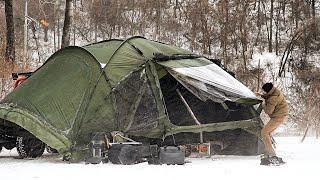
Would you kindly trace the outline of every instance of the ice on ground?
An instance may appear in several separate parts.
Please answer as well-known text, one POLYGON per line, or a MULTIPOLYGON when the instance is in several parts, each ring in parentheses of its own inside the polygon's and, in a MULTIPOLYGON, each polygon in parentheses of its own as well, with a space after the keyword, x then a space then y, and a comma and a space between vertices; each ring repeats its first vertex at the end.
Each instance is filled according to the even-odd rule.
POLYGON ((149 165, 145 163, 134 165, 114 165, 110 163, 106 164, 92 165, 86 165, 83 163, 71 164, 61 161, 60 157, 47 154, 38 159, 30 160, 25 160, 15 159, 18 153, 14 150, 10 151, 4 149, 0 155, 0 175, 1 179, 8 180, 12 179, 16 180, 23 179, 23 180, 34 179, 56 180, 63 179, 137 179, 141 180, 144 179, 181 179, 244 179, 248 180, 253 179, 265 180, 276 179, 306 179, 310 180, 319 178, 318 170, 320 159, 320 140, 313 137, 307 137, 304 143, 300 143, 300 137, 276 137, 278 155, 284 159, 288 163, 282 166, 260 166, 260 156, 212 156, 211 158, 195 159, 187 159, 192 162, 185 165, 149 165))

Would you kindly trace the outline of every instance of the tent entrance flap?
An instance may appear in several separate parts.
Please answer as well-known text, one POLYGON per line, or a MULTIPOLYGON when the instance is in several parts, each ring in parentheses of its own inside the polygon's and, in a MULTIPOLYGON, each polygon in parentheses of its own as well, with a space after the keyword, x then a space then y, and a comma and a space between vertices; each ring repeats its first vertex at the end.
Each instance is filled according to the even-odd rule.
POLYGON ((215 102, 222 102, 226 101, 239 102, 250 104, 256 104, 261 101, 255 96, 253 92, 240 82, 228 73, 221 68, 215 64, 204 58, 199 58, 197 59, 191 59, 173 60, 158 62, 158 64, 164 66, 169 73, 180 83, 191 92, 196 96, 203 101, 205 101, 209 99, 215 102))

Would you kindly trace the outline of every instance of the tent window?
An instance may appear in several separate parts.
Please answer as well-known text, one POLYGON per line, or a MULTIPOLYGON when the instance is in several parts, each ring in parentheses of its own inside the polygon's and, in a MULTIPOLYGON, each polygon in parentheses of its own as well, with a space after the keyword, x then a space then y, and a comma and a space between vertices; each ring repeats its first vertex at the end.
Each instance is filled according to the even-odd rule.
POLYGON ((156 102, 151 88, 150 83, 146 75, 145 69, 141 69, 141 70, 134 72, 128 76, 125 80, 120 83, 115 90, 117 113, 118 124, 120 130, 129 134, 133 133, 137 135, 145 133, 157 127, 158 123, 158 114, 156 102))
POLYGON ((149 129, 152 129, 157 127, 158 113, 156 102, 151 87, 149 83, 149 81, 147 81, 145 91, 143 94, 142 98, 138 107, 135 114, 133 123, 131 127, 130 128, 129 132, 134 132, 141 131, 145 132, 149 129))

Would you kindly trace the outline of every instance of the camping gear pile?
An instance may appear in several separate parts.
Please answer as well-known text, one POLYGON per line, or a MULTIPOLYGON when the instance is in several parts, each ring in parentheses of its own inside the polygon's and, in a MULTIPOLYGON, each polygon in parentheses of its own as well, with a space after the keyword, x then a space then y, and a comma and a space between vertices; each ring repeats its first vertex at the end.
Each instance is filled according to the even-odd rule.
POLYGON ((114 164, 123 164, 128 165, 135 164, 143 162, 147 162, 150 164, 162 164, 175 165, 173 164, 183 165, 185 162, 185 152, 179 147, 170 146, 160 147, 157 145, 146 145, 141 143, 125 137, 121 132, 111 132, 109 136, 108 133, 94 133, 91 143, 91 152, 85 160, 86 164, 98 164, 102 162, 105 163, 110 162, 114 164), (112 137, 112 141, 108 139, 112 137))
MULTIPOLYGON (((69 47, 61 49, 53 55, 23 83, 0 102, 0 137, 9 137, 13 139, 21 136, 31 142, 41 142, 55 149, 68 160, 75 162, 84 160, 89 155, 103 159, 103 148, 99 148, 99 141, 93 143, 92 134, 99 132, 109 133, 114 132, 121 132, 124 138, 128 138, 141 145, 128 144, 123 152, 133 150, 127 146, 144 147, 157 146, 157 155, 175 153, 179 157, 180 150, 164 147, 217 142, 211 144, 215 154, 239 154, 248 155, 259 154, 261 149, 260 131, 263 124, 259 116, 260 112, 258 105, 262 102, 249 89, 236 79, 216 60, 211 60, 177 47, 146 39, 142 37, 132 37, 124 40, 113 39, 100 42, 81 47, 69 47)), ((26 156, 38 157, 42 154, 29 149, 26 156)))

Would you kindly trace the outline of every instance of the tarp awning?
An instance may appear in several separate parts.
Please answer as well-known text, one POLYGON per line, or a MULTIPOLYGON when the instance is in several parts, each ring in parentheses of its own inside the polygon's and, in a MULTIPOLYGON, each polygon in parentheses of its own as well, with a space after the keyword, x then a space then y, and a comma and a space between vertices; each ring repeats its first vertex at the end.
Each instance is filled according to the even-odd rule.
POLYGON ((244 102, 250 104, 256 104, 261 102, 249 88, 248 88, 232 76, 217 65, 204 58, 199 58, 195 59, 191 59, 171 60, 161 62, 157 62, 166 68, 168 72, 184 86, 188 89, 199 98, 204 101, 210 99, 216 102, 232 101, 233 102, 244 102))

